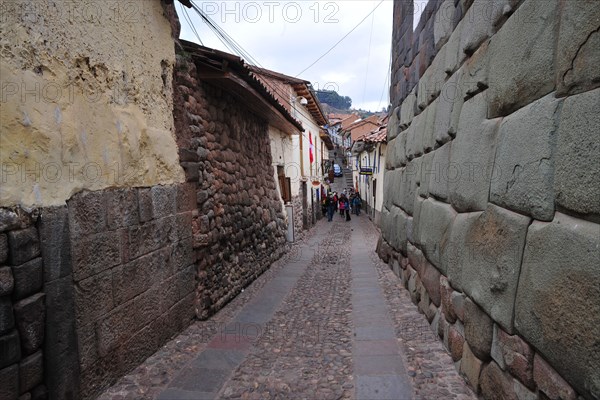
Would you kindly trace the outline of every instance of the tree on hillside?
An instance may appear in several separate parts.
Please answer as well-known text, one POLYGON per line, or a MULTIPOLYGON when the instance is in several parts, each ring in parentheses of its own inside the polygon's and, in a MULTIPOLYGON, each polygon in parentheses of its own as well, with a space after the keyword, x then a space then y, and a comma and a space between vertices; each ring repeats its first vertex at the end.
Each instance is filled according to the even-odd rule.
POLYGON ((343 110, 347 110, 351 107, 352 103, 352 99, 347 96, 340 96, 336 91, 332 90, 323 90, 321 91, 316 91, 316 94, 320 102, 327 104, 335 108, 343 110))

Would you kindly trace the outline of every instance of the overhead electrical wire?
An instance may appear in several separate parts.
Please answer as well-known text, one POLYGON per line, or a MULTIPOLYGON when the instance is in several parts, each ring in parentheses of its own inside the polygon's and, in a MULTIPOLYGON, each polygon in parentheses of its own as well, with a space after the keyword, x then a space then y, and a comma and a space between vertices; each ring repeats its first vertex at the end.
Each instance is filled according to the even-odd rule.
MULTIPOLYGON (((221 28, 192 1, 191 3, 193 8, 200 17, 215 34, 219 39, 230 51, 244 59, 251 65, 265 68, 248 52, 228 34, 221 28)), ((280 95, 282 100, 299 114, 310 120, 312 116, 307 114, 300 108, 296 107, 296 104, 286 99, 288 93, 283 92, 275 86, 271 85, 267 80, 261 79, 261 83, 268 87, 271 91, 280 95)), ((308 140, 310 139, 302 131, 302 135, 308 140)), ((190 19, 189 23, 193 26, 190 19)), ((196 35, 200 41, 200 39, 196 33, 196 35)), ((195 33, 196 31, 193 27, 195 33)))
POLYGON ((182 14, 186 20, 190 28, 197 38, 201 45, 204 45, 196 29, 193 24, 189 15, 184 7, 181 3, 178 3, 182 12, 182 14))
POLYGON ((372 13, 372 20, 369 38, 369 44, 367 57, 366 68, 364 83, 363 90, 362 102, 364 103, 364 99, 365 97, 368 80, 369 63, 370 59, 371 50, 372 38, 374 19, 375 15, 376 14, 372 13))
POLYGON ((385 1, 381 0, 373 10, 368 14, 355 26, 339 40, 330 48, 322 55, 307 67, 294 76, 296 76, 296 77, 300 75, 309 69, 313 66, 330 52, 348 36, 366 20, 370 15, 374 13, 377 8, 385 1))
MULTIPOLYGON (((388 67, 386 75, 386 79, 384 83, 382 91, 378 105, 378 110, 381 105, 383 98, 384 94, 387 88, 388 98, 389 96, 389 92, 390 88, 388 84, 388 80, 390 79, 391 74, 392 54, 392 49, 390 48, 388 67)), ((388 103, 389 105, 389 100, 388 103)))

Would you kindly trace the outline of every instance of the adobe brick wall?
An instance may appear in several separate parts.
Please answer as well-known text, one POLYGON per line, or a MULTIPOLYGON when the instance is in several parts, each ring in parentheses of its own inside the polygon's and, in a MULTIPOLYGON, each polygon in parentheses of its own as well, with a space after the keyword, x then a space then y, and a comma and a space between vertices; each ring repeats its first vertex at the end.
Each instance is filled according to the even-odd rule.
POLYGON ((195 306, 197 318, 204 319, 215 313, 255 279, 286 251, 286 222, 273 174, 272 161, 267 123, 256 116, 239 100, 226 92, 197 78, 195 65, 182 56, 178 56, 174 77, 175 95, 174 116, 181 163, 186 173, 187 184, 194 195, 195 207, 192 220, 193 246, 197 263, 198 281, 195 294, 195 306))
POLYGON ((378 246, 379 255, 394 268, 415 302, 444 342, 462 374, 483 398, 595 399, 600 397, 600 350, 597 339, 600 335, 600 201, 600 149, 598 139, 600 120, 600 75, 597 70, 600 9, 595 1, 528 0, 430 0, 414 33, 412 28, 413 2, 395 1, 391 93, 393 111, 389 122, 381 240, 378 246))

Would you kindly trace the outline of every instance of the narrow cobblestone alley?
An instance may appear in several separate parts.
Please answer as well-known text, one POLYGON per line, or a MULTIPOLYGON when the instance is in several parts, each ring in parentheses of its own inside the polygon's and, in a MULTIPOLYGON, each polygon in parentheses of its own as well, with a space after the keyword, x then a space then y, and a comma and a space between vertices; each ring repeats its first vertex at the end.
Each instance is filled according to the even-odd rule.
POLYGON ((333 222, 320 221, 303 241, 220 312, 208 321, 197 322, 102 395, 101 399, 407 399, 467 399, 475 397, 455 370, 450 358, 393 274, 376 256, 374 250, 378 232, 365 216, 355 217, 348 224, 336 215, 333 222))

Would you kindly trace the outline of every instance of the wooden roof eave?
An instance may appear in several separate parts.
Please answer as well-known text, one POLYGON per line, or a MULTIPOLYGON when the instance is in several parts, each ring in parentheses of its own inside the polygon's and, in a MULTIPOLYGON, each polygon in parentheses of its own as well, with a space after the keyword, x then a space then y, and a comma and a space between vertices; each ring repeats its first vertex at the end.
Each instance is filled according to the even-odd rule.
POLYGON ((239 100, 255 114, 267 120, 269 124, 285 133, 291 134, 298 134, 303 131, 301 125, 296 125, 292 123, 286 118, 260 93, 247 82, 221 63, 222 68, 218 69, 214 63, 196 62, 197 74, 199 79, 210 83, 228 92, 239 100))

